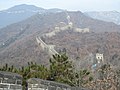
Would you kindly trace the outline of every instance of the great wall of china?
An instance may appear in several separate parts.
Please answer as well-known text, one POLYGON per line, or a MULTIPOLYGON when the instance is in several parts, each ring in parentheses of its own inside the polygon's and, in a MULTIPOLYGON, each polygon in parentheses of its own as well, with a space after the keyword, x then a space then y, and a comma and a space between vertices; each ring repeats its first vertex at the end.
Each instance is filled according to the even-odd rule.
POLYGON ((0 90, 22 90, 22 76, 15 73, 7 72, 0 71, 0 90))
MULTIPOLYGON (((85 33, 89 33, 90 32, 89 28, 85 28, 83 29, 74 27, 70 17, 66 11, 66 18, 68 22, 67 21, 67 25, 65 22, 59 22, 65 24, 64 26, 60 27, 56 26, 54 30, 51 32, 43 34, 42 36, 46 37, 50 37, 49 38, 54 36, 58 33, 62 31, 69 30, 73 30, 74 32, 85 33)), ((43 50, 48 52, 49 55, 59 54, 58 53, 55 49, 54 47, 56 46, 54 45, 48 45, 40 38, 42 37, 36 37, 36 40, 39 45, 40 45, 43 50)))
MULTIPOLYGON (((31 79, 27 80, 27 85, 28 83, 27 90, 87 90, 89 89, 85 89, 80 87, 71 87, 71 86, 59 83, 45 80, 43 80, 36 78, 29 78, 31 79)), ((14 73, 8 72, 6 72, 0 71, 0 90, 22 90, 22 76, 14 73)), ((55 30, 49 33, 44 34, 44 36, 49 37, 51 37, 62 31, 71 29, 75 31, 76 32, 82 33, 86 33, 90 32, 88 28, 80 29, 82 28, 77 28, 73 27, 73 23, 70 21, 70 17, 67 13, 67 16, 68 24, 63 27, 55 27, 55 30)), ((41 39, 42 38, 38 36, 37 38, 36 36, 36 40, 37 42, 43 50, 48 52, 49 55, 60 54, 54 49, 55 45, 48 45, 41 39)), ((103 58, 103 54, 96 54, 96 58, 99 59, 105 60, 103 58)), ((99 60, 98 63, 100 63, 99 60)))
POLYGON ((58 54, 58 52, 54 49, 55 45, 47 45, 40 37, 36 37, 37 43, 41 46, 44 51, 48 52, 49 56, 50 55, 58 54))
MULTIPOLYGON (((41 36, 50 38, 56 35, 58 35, 56 34, 62 31, 69 30, 73 30, 73 32, 84 33, 89 33, 90 32, 89 28, 85 28, 83 29, 75 27, 74 26, 72 20, 71 22, 71 17, 69 16, 67 12, 66 11, 66 15, 67 23, 63 22, 59 22, 64 25, 58 27, 57 25, 52 32, 46 33, 41 36)), ((42 37, 36 37, 36 40, 37 42, 44 51, 49 52, 47 53, 51 56, 55 54, 59 54, 55 49, 55 45, 48 45, 40 38, 42 37)), ((91 68, 93 69, 93 67, 97 67, 100 63, 101 65, 101 62, 104 62, 103 54, 97 53, 96 54, 94 57, 95 59, 93 60, 92 59, 93 64, 92 62, 91 64, 91 68), (96 62, 95 64, 94 62, 96 62), (95 60, 97 61, 95 61, 94 60, 95 60)), ((88 56, 87 56, 84 61, 86 60, 90 60, 88 58, 92 58, 88 56)), ((89 54, 91 53, 89 52, 88 52, 89 54)), ((90 62, 91 62, 91 61, 88 61, 90 62)))
MULTIPOLYGON (((27 80, 27 85, 25 90, 88 90, 83 88, 77 87, 72 87, 68 85, 64 84, 51 81, 44 80, 36 78, 31 78, 27 80)), ((24 90, 22 87, 22 79, 23 79, 21 75, 15 73, 0 71, 0 90, 24 90)))

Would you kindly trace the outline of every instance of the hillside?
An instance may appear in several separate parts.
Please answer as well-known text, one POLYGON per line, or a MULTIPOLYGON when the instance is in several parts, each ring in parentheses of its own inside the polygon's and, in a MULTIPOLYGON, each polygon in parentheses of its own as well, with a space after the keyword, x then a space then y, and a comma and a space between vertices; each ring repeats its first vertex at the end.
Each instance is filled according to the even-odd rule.
MULTIPOLYGON (((52 43, 56 45, 56 49, 58 50, 62 48, 66 48, 69 55, 70 56, 76 58, 77 55, 76 48, 83 48, 78 52, 83 52, 83 55, 81 54, 84 58, 85 55, 88 55, 88 53, 82 51, 86 51, 83 49, 89 49, 87 50, 91 53, 94 53, 96 49, 102 46, 103 46, 104 49, 104 45, 98 45, 101 43, 103 44, 101 40, 101 38, 103 38, 103 42, 112 44, 116 44, 112 47, 117 47, 115 50, 115 51, 110 48, 111 52, 113 51, 115 54, 116 50, 118 50, 117 54, 119 55, 119 34, 120 26, 117 25, 113 23, 110 23, 93 19, 86 16, 83 13, 79 12, 68 12, 66 15, 66 12, 62 12, 58 13, 53 13, 37 14, 25 20, 18 23, 13 24, 6 27, 0 30, 0 64, 2 65, 6 63, 12 64, 16 66, 19 66, 26 65, 28 61, 35 61, 41 64, 49 64, 46 62, 50 59, 49 58, 48 54, 41 49, 35 40, 36 36, 40 36, 47 32, 49 32, 53 31, 55 26, 59 26, 61 21, 62 22, 67 23, 68 21, 66 17, 68 13, 71 18, 72 23, 73 21, 73 25, 74 27, 85 28, 89 28, 90 32, 90 34, 83 34, 72 32, 71 31, 67 32, 68 31, 58 33, 58 35, 51 38, 48 38, 46 43, 52 43), (85 42, 88 46, 84 47, 85 42), (115 39, 118 38, 118 40, 117 41, 113 40, 115 39), (86 37, 87 41, 83 39, 85 39, 86 37), (114 33, 115 31, 116 33, 116 34, 114 33), (105 41, 109 40, 108 41, 108 42, 105 41)), ((106 51, 105 51, 106 53, 108 52, 106 51)))
POLYGON ((65 51, 66 51, 70 58, 74 60, 77 64, 78 65, 80 64, 82 68, 83 67, 84 67, 90 63, 90 60, 93 60, 95 57, 96 53, 100 53, 104 55, 104 62, 106 63, 110 63, 114 66, 118 66, 119 68, 120 60, 120 33, 116 32, 108 32, 96 33, 90 32, 92 33, 82 33, 74 32, 71 30, 67 30, 69 31, 63 31, 50 38, 46 38, 45 41, 46 42, 49 44, 51 44, 56 45, 56 49, 58 52, 65 51), (84 65, 81 65, 80 63, 84 63, 84 65), (77 62, 79 61, 79 63, 77 62))

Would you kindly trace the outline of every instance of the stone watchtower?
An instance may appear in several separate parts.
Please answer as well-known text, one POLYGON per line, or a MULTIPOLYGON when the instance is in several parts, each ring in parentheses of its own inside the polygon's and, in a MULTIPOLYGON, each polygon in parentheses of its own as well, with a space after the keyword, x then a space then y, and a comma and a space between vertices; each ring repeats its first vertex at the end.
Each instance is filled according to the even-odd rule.
POLYGON ((97 63, 100 63, 104 61, 104 59, 103 54, 97 53, 96 54, 97 63))

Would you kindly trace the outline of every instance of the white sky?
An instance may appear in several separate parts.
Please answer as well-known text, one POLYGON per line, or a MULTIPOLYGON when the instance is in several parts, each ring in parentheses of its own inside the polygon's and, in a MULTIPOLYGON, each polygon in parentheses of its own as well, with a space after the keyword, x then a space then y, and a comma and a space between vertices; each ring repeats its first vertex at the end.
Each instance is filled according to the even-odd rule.
POLYGON ((24 4, 36 5, 36 6, 44 8, 58 8, 70 10, 74 10, 78 11, 78 10, 83 12, 88 11, 110 11, 115 10, 120 12, 120 0, 0 0, 0 10, 6 9, 11 7, 15 5, 24 4))

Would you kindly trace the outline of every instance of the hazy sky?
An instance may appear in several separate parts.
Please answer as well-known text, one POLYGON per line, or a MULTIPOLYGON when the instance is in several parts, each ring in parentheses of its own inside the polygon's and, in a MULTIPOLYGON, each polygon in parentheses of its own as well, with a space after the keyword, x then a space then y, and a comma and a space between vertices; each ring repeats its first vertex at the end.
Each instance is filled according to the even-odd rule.
POLYGON ((58 8, 70 10, 75 10, 84 11, 82 12, 87 11, 108 11, 115 10, 120 12, 120 0, 0 0, 0 10, 6 9, 11 7, 15 5, 24 4, 28 4, 35 5, 39 7, 48 8, 58 8))

